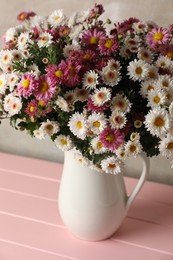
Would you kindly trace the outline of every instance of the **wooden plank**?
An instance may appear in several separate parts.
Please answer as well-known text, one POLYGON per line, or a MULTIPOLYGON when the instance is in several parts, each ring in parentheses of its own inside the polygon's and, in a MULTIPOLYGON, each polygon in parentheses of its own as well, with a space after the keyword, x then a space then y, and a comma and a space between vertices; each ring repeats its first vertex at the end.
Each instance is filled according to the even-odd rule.
MULTIPOLYGON (((70 234, 67 229, 58 228, 41 223, 37 223, 23 219, 18 219, 18 218, 5 215, 0 215, 0 241, 5 242, 11 243, 13 245, 19 245, 39 251, 52 252, 49 254, 56 254, 61 256, 83 260, 93 259, 96 260, 101 260, 110 259, 108 260, 123 259, 134 260, 137 256, 141 260, 146 260, 148 256, 153 260, 170 260, 173 258, 173 254, 168 252, 153 250, 144 247, 126 243, 119 241, 115 241, 111 239, 103 241, 97 242, 88 242, 77 239, 70 234)), ((21 258, 19 255, 15 259, 22 260, 25 258, 21 258)), ((47 258, 47 260, 51 260, 51 258, 47 258)), ((36 257, 31 259, 37 259, 36 257)))

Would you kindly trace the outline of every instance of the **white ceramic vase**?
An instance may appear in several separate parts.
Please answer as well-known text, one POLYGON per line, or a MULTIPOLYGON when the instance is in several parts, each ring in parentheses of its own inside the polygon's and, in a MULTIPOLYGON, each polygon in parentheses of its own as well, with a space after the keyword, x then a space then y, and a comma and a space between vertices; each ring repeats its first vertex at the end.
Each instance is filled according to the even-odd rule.
POLYGON ((144 183, 148 172, 149 162, 148 158, 143 154, 139 155, 142 157, 143 165, 142 173, 138 182, 130 196, 127 196, 126 190, 123 178, 123 174, 113 175, 101 173, 82 165, 74 159, 74 154, 72 151, 65 152, 64 165, 59 193, 59 209, 61 217, 64 223, 73 234, 79 238, 90 241, 97 241, 107 239, 115 233, 121 224, 127 213, 129 207, 140 190, 144 183))

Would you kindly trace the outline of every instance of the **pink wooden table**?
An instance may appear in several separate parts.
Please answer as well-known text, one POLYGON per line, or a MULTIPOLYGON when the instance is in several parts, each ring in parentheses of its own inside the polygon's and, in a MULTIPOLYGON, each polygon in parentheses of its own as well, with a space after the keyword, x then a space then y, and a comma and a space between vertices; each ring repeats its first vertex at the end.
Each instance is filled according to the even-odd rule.
MULTIPOLYGON (((87 242, 76 239, 64 226, 59 216, 57 204, 58 193, 58 189, 61 177, 62 165, 55 163, 0 153, 0 260, 100 260, 144 260, 148 259, 157 260, 173 260, 173 187, 156 183, 146 182, 144 186, 131 208, 127 216, 119 230, 111 239, 100 242, 87 242)), ((126 178, 128 192, 134 187, 136 180, 132 178, 126 178)))

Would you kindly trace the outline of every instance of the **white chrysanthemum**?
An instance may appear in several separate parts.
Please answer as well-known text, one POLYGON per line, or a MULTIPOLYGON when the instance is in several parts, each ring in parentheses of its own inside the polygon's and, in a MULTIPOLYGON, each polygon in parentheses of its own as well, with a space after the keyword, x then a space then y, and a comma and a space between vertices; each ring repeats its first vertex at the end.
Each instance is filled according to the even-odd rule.
POLYGON ((23 49, 27 48, 27 46, 30 41, 30 37, 28 32, 24 32, 23 34, 22 32, 18 38, 18 43, 17 41, 18 48, 19 50, 23 50, 23 49))
POLYGON ((96 88, 96 86, 98 83, 98 75, 95 71, 89 70, 91 71, 87 71, 84 75, 82 80, 83 84, 83 86, 87 88, 92 89, 96 88))
POLYGON ((84 140, 86 136, 88 128, 87 125, 86 121, 84 116, 78 112, 74 113, 70 118, 68 124, 69 127, 71 132, 76 136, 81 139, 84 140))
POLYGON ((51 136, 59 131, 59 124, 58 126, 57 122, 53 121, 51 121, 47 119, 47 120, 46 122, 42 122, 41 125, 39 129, 43 131, 45 134, 46 135, 51 136))
POLYGON ((104 172, 108 174, 113 174, 115 175, 122 172, 123 168, 123 164, 122 161, 121 161, 117 158, 114 156, 110 157, 108 157, 108 158, 101 161, 101 167, 104 172))
POLYGON ((0 74, 0 94, 5 94, 5 93, 7 86, 7 78, 5 74, 0 74))
POLYGON ((83 23, 86 19, 90 18, 90 10, 88 9, 89 10, 77 12, 76 15, 75 21, 78 25, 78 23, 83 23))
POLYGON ((101 72, 101 74, 104 84, 105 84, 112 87, 116 85, 117 85, 121 78, 120 75, 119 71, 114 69, 110 68, 110 66, 107 66, 103 68, 101 72))
POLYGON ((55 10, 50 16, 49 14, 48 21, 53 28, 55 28, 60 25, 64 25, 65 21, 66 21, 66 17, 61 9, 57 10, 55 10))
POLYGON ((55 103, 61 110, 65 112, 69 112, 69 107, 67 102, 63 97, 59 96, 58 95, 57 101, 56 99, 55 103))
POLYGON ((158 70, 158 68, 157 67, 153 65, 149 65, 148 70, 148 78, 147 76, 148 80, 153 80, 157 79, 159 75, 158 70))
POLYGON ((133 80, 136 81, 140 81, 146 79, 148 75, 149 69, 148 71, 149 66, 148 64, 141 60, 136 60, 135 58, 135 60, 130 62, 127 68, 129 77, 133 80))
POLYGON ((76 99, 74 90, 69 90, 71 91, 67 91, 64 96, 64 97, 68 104, 72 104, 76 102, 76 99))
POLYGON ((172 155, 173 157, 173 136, 171 135, 168 136, 160 141, 159 148, 160 153, 164 156, 170 158, 172 155))
POLYGON ((22 55, 20 50, 13 50, 12 53, 13 57, 13 61, 20 61, 22 59, 22 55))
POLYGON ((126 46, 123 45, 120 49, 120 56, 126 59, 128 59, 129 58, 131 53, 129 47, 125 45, 126 46))
POLYGON ((151 110, 150 110, 148 114, 146 115, 145 120, 144 122, 147 129, 151 134, 155 136, 162 137, 166 134, 169 129, 170 123, 169 117, 167 111, 163 109, 159 108, 155 108, 151 110))
POLYGON ((114 110, 109 118, 109 122, 112 127, 112 128, 121 129, 125 126, 126 122, 126 118, 125 113, 120 112, 116 111, 115 112, 114 110))
POLYGON ((112 111, 116 110, 117 111, 126 113, 130 111, 131 105, 130 101, 125 97, 122 96, 124 95, 118 94, 113 98, 112 103, 112 111))
POLYGON ((109 101, 111 98, 111 91, 105 87, 101 87, 103 88, 98 89, 97 88, 91 96, 91 98, 95 106, 101 106, 105 104, 105 102, 109 101))
POLYGON ((13 58, 12 51, 8 50, 1 50, 0 53, 0 65, 1 69, 3 69, 7 67, 7 66, 11 64, 13 58))
POLYGON ((135 31, 135 33, 140 34, 142 33, 143 35, 143 33, 148 31, 148 24, 147 23, 143 21, 141 21, 133 23, 132 27, 135 31))
POLYGON ((93 112, 88 118, 87 123, 89 130, 93 133, 97 135, 101 133, 105 127, 106 127, 107 123, 106 119, 103 113, 102 114, 100 113, 93 112))
POLYGON ((74 159, 78 162, 84 166, 90 166, 90 161, 80 153, 78 152, 77 151, 74 155, 74 159))
POLYGON ((4 97, 3 106, 4 109, 7 113, 9 111, 11 102, 13 100, 14 96, 11 92, 10 94, 9 94, 4 97))
POLYGON ((125 150, 124 145, 120 145, 116 150, 115 153, 118 158, 123 161, 126 159, 127 155, 126 151, 125 150))
POLYGON ((155 80, 147 80, 141 83, 140 95, 141 93, 142 97, 146 98, 148 95, 148 94, 151 90, 155 90, 157 87, 157 81, 155 80))
POLYGON ((21 50, 22 57, 26 59, 30 57, 31 54, 30 53, 25 47, 23 50, 21 50))
POLYGON ((171 65, 171 59, 165 56, 159 56, 159 57, 156 62, 155 65, 159 68, 165 69, 169 69, 169 68, 171 65))
POLYGON ((133 141, 139 141, 140 139, 140 134, 137 132, 132 132, 130 136, 130 140, 133 141))
POLYGON ((21 99, 17 97, 13 97, 10 102, 9 105, 8 112, 10 116, 12 116, 19 113, 21 111, 22 105, 21 99))
POLYGON ((76 25, 72 27, 71 28, 69 36, 72 40, 78 40, 79 39, 81 34, 83 30, 83 25, 81 24, 77 24, 79 25, 76 25))
POLYGON ((87 89, 81 88, 83 89, 77 88, 75 88, 74 93, 76 101, 80 101, 83 102, 87 100, 88 100, 89 94, 89 90, 87 89))
POLYGON ((148 96, 148 102, 147 106, 151 106, 152 108, 164 105, 166 101, 166 96, 165 92, 157 89, 149 91, 148 96))
POLYGON ((13 72, 7 75, 7 83, 10 89, 10 91, 13 91, 15 86, 16 86, 19 80, 20 79, 18 74, 13 72))
POLYGON ((100 141, 99 136, 95 137, 91 140, 91 146, 93 149, 95 154, 101 154, 106 152, 108 150, 102 145, 104 144, 100 141))
POLYGON ((143 47, 141 47, 140 49, 139 47, 138 54, 137 55, 138 59, 143 60, 145 62, 150 64, 152 62, 153 58, 152 52, 148 49, 143 47))
POLYGON ((70 136, 66 136, 61 134, 62 135, 57 136, 56 140, 55 138, 55 143, 57 147, 63 151, 67 151, 73 148, 73 144, 71 139, 70 136))
POLYGON ((138 46, 140 42, 140 37, 138 36, 132 37, 134 38, 127 36, 126 39, 125 43, 128 48, 129 48, 131 52, 137 52, 138 50, 138 46))
POLYGON ((142 148, 142 147, 139 141, 140 140, 131 141, 130 139, 125 145, 125 151, 127 154, 127 156, 132 156, 136 157, 140 152, 141 154, 142 148))
POLYGON ((51 45, 53 37, 50 33, 46 32, 43 32, 39 37, 39 39, 37 43, 40 48, 43 47, 49 47, 51 45))
POLYGON ((13 27, 11 28, 10 28, 6 31, 5 36, 5 40, 6 42, 13 41, 15 39, 16 35, 16 29, 17 28, 13 27))
POLYGON ((39 77, 39 76, 41 73, 37 65, 35 64, 33 64, 29 66, 28 69, 29 71, 37 77, 39 77))
POLYGON ((110 59, 107 64, 107 67, 111 70, 113 70, 120 71, 121 67, 120 62, 118 60, 110 59))
POLYGON ((157 85, 161 88, 165 90, 167 90, 171 88, 173 88, 173 77, 172 77, 169 75, 160 75, 157 82, 157 85))
POLYGON ((89 166, 89 168, 100 173, 104 173, 104 172, 100 167, 99 165, 96 165, 91 162, 89 166))
POLYGON ((34 137, 35 137, 40 140, 46 139, 45 138, 45 134, 43 130, 41 129, 37 129, 33 131, 33 133, 34 137))

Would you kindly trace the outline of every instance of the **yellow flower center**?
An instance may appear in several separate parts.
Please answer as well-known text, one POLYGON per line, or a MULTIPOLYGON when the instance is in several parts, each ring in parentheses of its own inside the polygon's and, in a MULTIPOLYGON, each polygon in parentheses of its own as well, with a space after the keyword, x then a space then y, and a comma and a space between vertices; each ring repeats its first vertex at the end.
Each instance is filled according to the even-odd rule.
POLYGON ((142 121, 138 120, 135 120, 134 123, 135 128, 140 128, 142 125, 142 121))
POLYGON ((131 145, 129 149, 132 153, 136 151, 136 146, 135 145, 131 145))
POLYGON ((103 146, 104 145, 100 142, 97 142, 97 146, 96 144, 97 149, 101 149, 103 146))
POLYGON ((167 52, 166 56, 171 59, 173 59, 173 52, 169 51, 170 52, 167 52))
POLYGON ((147 91, 154 90, 154 87, 150 85, 147 87, 147 91))
POLYGON ((156 32, 153 37, 154 39, 154 40, 158 41, 162 40, 164 35, 163 34, 162 32, 156 32))
POLYGON ((112 47, 113 43, 114 42, 110 39, 107 39, 104 44, 105 47, 109 49, 110 48, 112 47))
POLYGON ((60 140, 60 141, 62 145, 67 145, 67 140, 63 138, 60 140))
POLYGON ((100 122, 99 121, 95 121, 94 123, 93 121, 93 126, 97 128, 101 127, 100 126, 100 122))
POLYGON ((61 70, 57 70, 55 73, 55 75, 57 78, 61 78, 61 77, 63 73, 61 70))
POLYGON ((160 103, 160 97, 159 96, 155 96, 153 100, 156 104, 160 103))
POLYGON ((173 142, 169 142, 167 145, 167 149, 171 150, 172 148, 173 150, 173 142))
POLYGON ((53 127, 51 124, 48 124, 46 127, 47 130, 50 131, 54 128, 53 127))
POLYGON ((99 40, 99 38, 94 36, 90 38, 90 44, 97 44, 99 40))
POLYGON ((164 121, 162 117, 159 116, 155 118, 154 125, 158 127, 163 127, 164 125, 164 121))
POLYGON ((60 19, 60 16, 57 16, 54 18, 56 21, 60 19))
POLYGON ((41 99, 38 103, 39 106, 43 107, 44 105, 44 101, 41 101, 41 99))
POLYGON ((113 169, 117 166, 113 163, 109 163, 108 167, 112 169, 113 169))
POLYGON ((48 83, 45 81, 44 81, 40 83, 39 86, 39 91, 43 93, 46 93, 44 92, 48 91, 49 87, 48 83))
POLYGON ((111 133, 106 136, 106 140, 111 143, 111 142, 115 141, 115 137, 114 134, 111 133))
POLYGON ((34 112, 35 109, 34 106, 30 106, 29 110, 31 113, 34 112))
POLYGON ((24 88, 28 88, 30 84, 30 80, 29 79, 25 79, 24 81, 23 79, 22 86, 24 88))
POLYGON ((0 79, 0 87, 3 83, 0 79))
POLYGON ((135 71, 137 73, 135 74, 141 75, 143 71, 141 67, 137 67, 135 71))
POLYGON ((78 121, 76 124, 77 128, 79 128, 79 129, 83 127, 83 125, 81 121, 78 121))
POLYGON ((91 56, 89 56, 91 55, 87 53, 83 55, 83 59, 89 60, 91 56))

